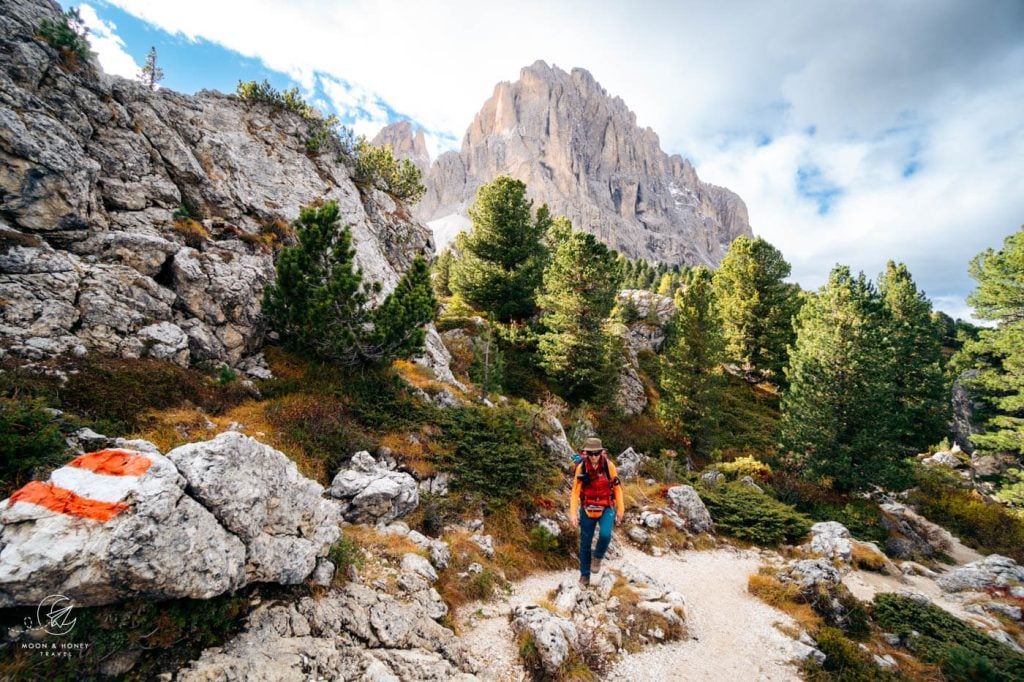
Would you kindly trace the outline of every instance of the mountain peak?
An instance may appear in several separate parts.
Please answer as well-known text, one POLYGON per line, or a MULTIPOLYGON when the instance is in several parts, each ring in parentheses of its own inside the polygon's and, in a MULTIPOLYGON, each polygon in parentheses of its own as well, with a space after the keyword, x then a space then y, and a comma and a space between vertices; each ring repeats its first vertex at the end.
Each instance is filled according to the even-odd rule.
POLYGON ((448 226, 468 223, 465 216, 479 186, 505 174, 525 182, 536 203, 547 203, 555 214, 566 215, 577 228, 594 234, 608 245, 629 256, 658 262, 717 265, 736 236, 751 236, 745 204, 733 192, 701 182, 691 164, 677 155, 670 156, 661 149, 658 136, 652 129, 637 127, 636 117, 621 98, 610 96, 589 71, 577 67, 568 72, 539 60, 521 70, 519 81, 498 83, 468 128, 460 152, 442 155, 432 167, 426 183, 429 191, 415 211, 420 218, 448 226))

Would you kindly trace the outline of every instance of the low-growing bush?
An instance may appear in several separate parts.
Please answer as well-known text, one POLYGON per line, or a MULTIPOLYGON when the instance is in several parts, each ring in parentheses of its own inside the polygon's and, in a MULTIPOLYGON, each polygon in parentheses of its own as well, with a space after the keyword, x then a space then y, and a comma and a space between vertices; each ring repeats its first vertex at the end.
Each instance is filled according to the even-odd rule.
POLYGON ((998 553, 1012 558, 1019 562, 1024 562, 1024 520, 999 504, 990 502, 965 490, 957 488, 944 481, 940 474, 932 472, 921 472, 918 478, 918 486, 908 500, 923 516, 952 532, 968 544, 985 553, 998 553))
POLYGON ((874 662, 873 657, 844 635, 840 630, 825 626, 815 633, 818 649, 826 655, 826 660, 820 666, 812 661, 805 664, 804 671, 808 679, 823 682, 827 680, 839 680, 843 682, 862 682, 900 679, 895 674, 883 670, 874 662))
POLYGON ((365 556, 357 543, 351 538, 343 534, 339 540, 330 548, 327 557, 335 566, 334 580, 335 584, 347 582, 352 569, 361 569, 365 563, 365 556))
POLYGON ((700 494, 719 532, 763 546, 773 546, 783 541, 794 543, 803 538, 810 530, 811 520, 791 507, 769 496, 735 483, 727 483, 715 491, 702 490, 700 494))
POLYGON ((41 21, 38 28, 38 34, 52 47, 56 49, 61 53, 62 59, 68 67, 76 67, 79 61, 86 62, 92 55, 88 39, 89 29, 80 15, 78 8, 70 8, 55 21, 47 19, 41 21))
POLYGON ((545 454, 529 435, 533 415, 528 409, 517 407, 498 409, 472 406, 444 411, 439 421, 442 431, 440 438, 446 449, 439 457, 439 467, 454 474, 453 488, 461 494, 469 504, 481 504, 485 509, 494 510, 515 499, 547 490, 557 478, 558 472, 545 454))
POLYGON ((60 420, 51 413, 42 399, 14 399, 0 398, 0 499, 4 498, 31 478, 34 470, 55 468, 65 461, 67 448, 60 427, 60 420))
POLYGON ((371 448, 372 441, 359 426, 343 403, 333 396, 320 394, 293 394, 271 402, 266 410, 268 420, 273 427, 279 430, 283 438, 301 448, 306 457, 322 463, 323 476, 318 476, 324 484, 329 483, 329 479, 353 453, 371 448))
POLYGON ((892 593, 880 593, 874 599, 873 618, 883 629, 901 636, 909 650, 923 661, 938 664, 949 680, 1024 680, 1024 657, 981 631, 933 605, 919 603, 909 598, 892 593))
POLYGON ((181 236, 186 245, 197 250, 202 248, 203 244, 210 238, 210 233, 201 223, 191 218, 183 218, 172 223, 171 229, 176 233, 181 236))
POLYGON ((412 162, 406 159, 399 161, 394 158, 390 145, 376 146, 361 136, 354 147, 355 166, 354 171, 354 180, 371 184, 396 197, 413 204, 422 197, 426 190, 425 186, 421 183, 421 172, 412 162))
POLYGON ((721 462, 716 464, 716 468, 724 474, 733 479, 742 478, 746 476, 763 479, 771 474, 771 467, 749 455, 739 457, 729 462, 721 462))
POLYGON ((67 383, 55 392, 56 406, 91 422, 95 430, 108 436, 127 436, 144 425, 148 412, 181 405, 195 405, 214 415, 249 398, 249 391, 238 381, 223 386, 196 370, 183 368, 166 361, 151 359, 125 359, 94 356, 74 363, 70 368, 67 383))

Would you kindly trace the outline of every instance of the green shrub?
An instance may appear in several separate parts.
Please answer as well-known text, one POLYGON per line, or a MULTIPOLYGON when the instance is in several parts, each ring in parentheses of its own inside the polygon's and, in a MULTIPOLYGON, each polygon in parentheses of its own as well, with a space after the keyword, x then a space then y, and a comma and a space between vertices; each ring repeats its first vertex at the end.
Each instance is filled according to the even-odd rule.
POLYGON ((414 203, 422 197, 426 190, 425 186, 421 184, 421 172, 410 160, 395 160, 390 145, 380 146, 374 145, 361 136, 354 147, 354 177, 356 181, 373 185, 397 198, 405 200, 410 203, 414 203))
POLYGON ((518 407, 498 409, 472 406, 446 411, 438 422, 444 431, 440 437, 447 450, 439 459, 439 467, 454 473, 453 487, 465 496, 469 502, 479 502, 489 509, 495 509, 515 499, 548 489, 557 475, 557 471, 545 454, 530 437, 533 415, 526 409, 518 407))
POLYGON ((715 491, 701 490, 700 495, 719 531, 736 538, 764 546, 773 546, 783 541, 793 543, 803 538, 809 531, 811 523, 808 518, 791 507, 768 496, 735 483, 727 483, 715 491))
POLYGON ((820 667, 812 662, 804 665, 809 680, 840 680, 844 682, 864 682, 878 680, 893 680, 898 679, 894 674, 881 670, 875 663, 871 655, 861 649, 857 644, 846 637, 840 630, 825 626, 815 633, 818 647, 826 656, 826 660, 820 667))
POLYGON ((530 548, 535 551, 543 553, 552 553, 560 550, 560 543, 558 538, 545 528, 539 526, 532 529, 530 533, 530 548))
POLYGON ((77 60, 86 61, 92 56, 88 40, 89 30, 80 16, 78 8, 70 8, 56 22, 45 18, 39 23, 38 34, 52 47, 60 51, 65 62, 71 65, 77 64, 77 60))
POLYGON ((0 498, 5 497, 29 479, 36 468, 46 469, 58 466, 66 459, 67 446, 59 426, 60 420, 50 413, 42 399, 14 399, 0 398, 0 498))
POLYGON ((1024 680, 1024 657, 976 628, 958 619, 940 608, 930 604, 920 604, 909 598, 892 593, 879 593, 874 600, 873 618, 883 629, 901 636, 910 650, 923 661, 939 665, 949 680, 1024 680))
POLYGON ((1024 520, 1000 505, 972 495, 968 491, 954 487, 944 479, 940 473, 923 471, 918 474, 918 486, 908 500, 923 516, 949 530, 973 547, 985 553, 996 553, 1011 557, 1019 562, 1024 562, 1024 520))
POLYGON ((361 569, 365 563, 365 556, 356 542, 343 534, 340 539, 330 548, 327 558, 334 564, 336 569, 334 582, 347 582, 349 574, 351 568, 361 569))
POLYGON ((297 114, 307 125, 305 136, 298 136, 308 154, 315 154, 328 149, 337 153, 339 158, 347 161, 353 157, 355 150, 353 134, 350 130, 340 125, 337 116, 332 114, 325 117, 311 105, 302 98, 298 88, 292 88, 282 91, 275 89, 266 79, 261 82, 251 81, 239 81, 236 90, 237 96, 247 103, 261 103, 297 114))

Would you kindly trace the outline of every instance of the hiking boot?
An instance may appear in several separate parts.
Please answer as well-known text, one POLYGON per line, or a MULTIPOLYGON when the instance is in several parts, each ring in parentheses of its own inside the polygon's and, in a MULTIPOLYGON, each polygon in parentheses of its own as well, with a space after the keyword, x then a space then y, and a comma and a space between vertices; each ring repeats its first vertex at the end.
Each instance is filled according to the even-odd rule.
POLYGON ((590 577, 588 576, 583 576, 581 575, 579 579, 579 583, 581 587, 588 587, 590 584, 590 577))
POLYGON ((601 572, 602 566, 602 558, 594 558, 592 562, 592 573, 596 574, 601 572))

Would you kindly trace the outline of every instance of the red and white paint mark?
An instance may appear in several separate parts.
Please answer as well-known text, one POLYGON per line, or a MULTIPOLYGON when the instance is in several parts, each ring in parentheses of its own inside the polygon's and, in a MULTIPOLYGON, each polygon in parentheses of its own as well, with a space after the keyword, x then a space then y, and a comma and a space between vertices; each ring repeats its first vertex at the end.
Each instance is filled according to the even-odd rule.
POLYGON ((129 507, 125 500, 136 486, 139 479, 153 463, 148 457, 130 451, 111 449, 82 455, 52 473, 49 482, 32 481, 14 493, 9 499, 8 508, 18 504, 27 504, 42 507, 56 513, 107 522, 129 507))

